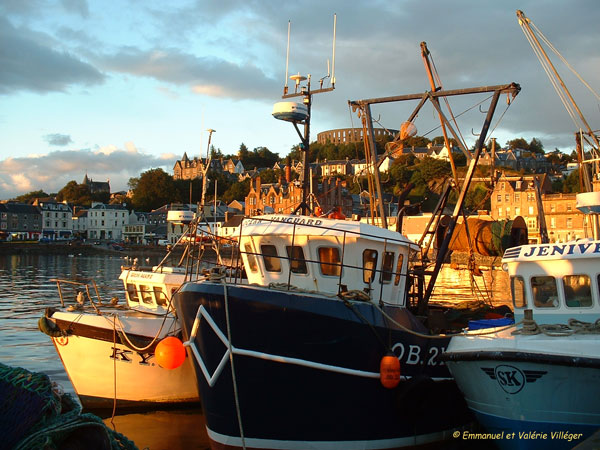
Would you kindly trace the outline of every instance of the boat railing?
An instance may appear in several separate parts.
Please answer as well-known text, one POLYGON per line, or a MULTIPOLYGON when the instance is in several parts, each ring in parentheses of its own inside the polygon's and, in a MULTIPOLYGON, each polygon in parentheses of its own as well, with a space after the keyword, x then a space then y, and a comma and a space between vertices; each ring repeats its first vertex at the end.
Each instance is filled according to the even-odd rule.
MULTIPOLYGON (((338 295, 344 295, 348 290, 348 283, 344 283, 344 269, 351 269, 351 274, 361 270, 368 281, 362 292, 372 299, 380 302, 385 302, 384 293, 385 280, 392 282, 396 285, 406 282, 408 262, 402 261, 398 265, 398 255, 395 261, 386 260, 387 250, 391 244, 396 248, 400 245, 409 248, 416 248, 416 245, 400 235, 396 238, 378 235, 373 233, 358 232, 324 224, 318 218, 314 221, 322 223, 301 223, 287 222, 267 217, 252 217, 243 219, 239 227, 239 235, 237 242, 241 242, 244 231, 244 222, 251 221, 253 226, 261 222, 292 225, 290 249, 287 254, 268 255, 268 257, 287 261, 289 268, 286 282, 281 284, 281 288, 289 290, 296 288, 291 275, 301 268, 309 265, 329 268, 328 273, 337 276, 338 295), (339 261, 308 258, 304 257, 299 258, 294 249, 303 247, 297 244, 297 231, 299 227, 308 227, 338 233, 341 246, 339 261), (348 241, 353 238, 371 239, 383 245, 383 256, 377 261, 377 265, 369 268, 348 262, 347 249, 348 241)), ((241 259, 242 255, 252 256, 253 258, 266 257, 262 252, 249 251, 237 245, 236 250, 231 259, 232 264, 224 266, 230 271, 230 282, 237 283, 245 273, 241 259)), ((324 233, 321 235, 316 233, 315 237, 328 236, 324 233)), ((285 216, 293 221, 294 216, 285 216)), ((298 216, 298 221, 302 217, 298 216)))
POLYGON ((96 283, 93 279, 88 282, 81 282, 69 280, 57 279, 52 279, 50 280, 56 282, 62 308, 65 307, 65 300, 66 296, 63 290, 64 286, 69 286, 73 292, 72 295, 73 305, 79 305, 83 306, 86 300, 91 304, 95 311, 99 314, 101 313, 91 294, 91 289, 93 289, 98 304, 102 304, 102 299, 99 293, 98 287, 96 283))

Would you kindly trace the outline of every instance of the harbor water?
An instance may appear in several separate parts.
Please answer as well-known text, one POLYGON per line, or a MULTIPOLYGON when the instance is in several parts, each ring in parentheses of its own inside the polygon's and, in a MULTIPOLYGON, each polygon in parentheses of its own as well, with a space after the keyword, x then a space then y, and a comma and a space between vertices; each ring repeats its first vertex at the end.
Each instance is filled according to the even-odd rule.
MULTIPOLYGON (((30 254, 25 252, 14 253, 0 247, 0 350, 0 362, 13 367, 22 367, 33 372, 44 372, 66 392, 75 396, 73 388, 49 337, 38 330, 37 323, 47 307, 61 306, 55 279, 60 279, 87 282, 93 279, 97 284, 102 298, 109 299, 116 296, 124 303, 123 283, 118 279, 122 265, 127 264, 126 258, 136 258, 123 252, 109 252, 105 254, 83 255, 76 253, 63 253, 30 254)), ((209 449, 201 408, 181 410, 151 411, 126 415, 117 410, 114 417, 104 415, 106 424, 129 438, 141 449, 209 449)), ((453 302, 459 302, 476 299, 468 270, 443 269, 436 283, 435 298, 453 302)), ((496 269, 484 271, 482 277, 475 277, 477 290, 489 292, 494 305, 509 304, 508 278, 505 272, 496 269)), ((138 256, 147 265, 158 264, 160 256, 138 256)))

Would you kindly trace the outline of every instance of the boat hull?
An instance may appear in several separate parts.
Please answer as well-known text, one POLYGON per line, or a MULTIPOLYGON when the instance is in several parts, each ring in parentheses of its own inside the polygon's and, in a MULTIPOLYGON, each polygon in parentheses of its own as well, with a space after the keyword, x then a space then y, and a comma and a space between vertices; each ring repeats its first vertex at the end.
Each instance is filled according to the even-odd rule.
MULTIPOLYGON (((131 409, 161 406, 178 406, 200 402, 194 375, 189 358, 177 369, 169 370, 159 367, 154 358, 154 349, 158 340, 148 350, 138 351, 132 348, 115 332, 106 316, 82 315, 74 313, 57 312, 49 317, 60 330, 67 330, 68 335, 64 337, 52 337, 53 343, 79 399, 86 409, 98 409, 113 408, 116 400, 117 407, 131 409)), ((130 318, 122 318, 122 322, 136 332, 127 334, 136 347, 141 348, 151 343, 162 322, 162 318, 130 318)), ((167 322, 164 327, 163 336, 172 324, 167 322)))
POLYGON ((490 433, 504 436, 495 442, 500 448, 541 448, 570 449, 600 428, 600 407, 597 401, 600 395, 600 359, 588 356, 560 353, 561 349, 579 344, 580 349, 588 348, 597 337, 589 337, 577 340, 573 337, 554 337, 554 346, 550 347, 546 336, 521 336, 515 339, 500 336, 493 339, 456 337, 458 351, 453 350, 454 340, 444 356, 446 363, 478 420, 490 433), (536 346, 547 350, 534 352, 536 346), (547 352, 549 348, 555 349, 556 353, 547 352), (505 437, 514 432, 513 439, 505 437))
MULTIPOLYGON (((448 342, 419 338, 384 324, 384 317, 373 305, 357 302, 349 305, 337 298, 279 291, 257 287, 226 286, 214 283, 188 283, 176 296, 175 302, 185 338, 189 339, 204 411, 212 448, 326 449, 339 448, 384 449, 423 446, 451 438, 453 431, 469 423, 472 418, 459 391, 445 368, 437 359, 448 342), (379 363, 386 352, 385 343, 389 343, 400 358, 404 378, 396 389, 385 389, 379 381, 379 363), (194 332, 193 325, 200 306, 203 313, 194 332), (234 357, 227 357, 229 349, 234 357)), ((405 309, 397 308, 396 320, 409 328, 418 326, 405 309)))

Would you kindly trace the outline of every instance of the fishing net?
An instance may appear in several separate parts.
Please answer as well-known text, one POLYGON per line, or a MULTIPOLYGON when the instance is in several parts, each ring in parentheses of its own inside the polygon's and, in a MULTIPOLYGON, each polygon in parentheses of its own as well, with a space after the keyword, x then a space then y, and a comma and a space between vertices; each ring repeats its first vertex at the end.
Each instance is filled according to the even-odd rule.
POLYGON ((90 413, 82 413, 80 405, 68 394, 62 393, 46 374, 31 372, 22 368, 14 368, 0 363, 0 397, 2 404, 0 410, 0 428, 3 432, 1 447, 17 450, 81 448, 91 449, 121 450, 137 449, 136 445, 124 436, 108 428, 100 418, 90 413))

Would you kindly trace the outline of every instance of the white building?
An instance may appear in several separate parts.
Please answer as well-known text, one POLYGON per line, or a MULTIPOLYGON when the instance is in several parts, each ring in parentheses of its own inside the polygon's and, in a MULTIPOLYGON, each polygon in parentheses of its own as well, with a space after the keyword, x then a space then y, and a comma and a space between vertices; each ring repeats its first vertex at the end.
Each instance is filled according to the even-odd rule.
POLYGON ((126 207, 119 205, 108 205, 94 202, 88 212, 88 238, 93 239, 98 239, 121 240, 122 236, 123 227, 129 223, 129 213, 126 207))
POLYGON ((63 240, 71 238, 73 233, 72 214, 71 207, 66 203, 60 203, 53 201, 43 201, 34 203, 34 205, 38 206, 42 215, 42 236, 51 240, 63 240))

